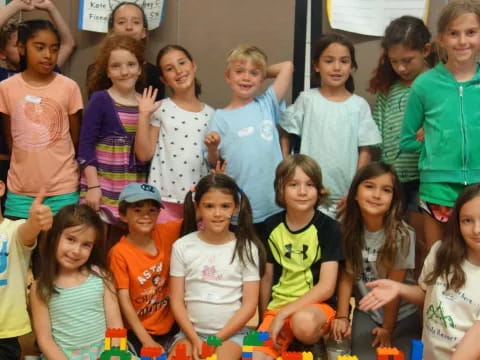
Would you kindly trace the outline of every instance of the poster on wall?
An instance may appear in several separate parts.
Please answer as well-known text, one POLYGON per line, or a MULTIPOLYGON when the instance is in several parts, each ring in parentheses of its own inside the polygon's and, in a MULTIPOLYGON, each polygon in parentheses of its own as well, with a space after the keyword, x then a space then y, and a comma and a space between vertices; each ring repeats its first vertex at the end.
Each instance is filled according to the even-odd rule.
MULTIPOLYGON (((78 27, 79 29, 83 30, 106 33, 108 30, 108 19, 111 12, 119 3, 123 2, 123 0, 80 0, 79 4, 78 27)), ((144 10, 148 21, 148 25, 149 31, 158 27, 162 20, 165 2, 167 0, 129 0, 141 6, 144 10)))
POLYGON ((330 25, 334 29, 342 30, 366 35, 377 36, 383 36, 386 26, 394 19, 404 15, 411 15, 423 19, 426 24, 429 7, 429 0, 327 0, 327 13, 330 25))

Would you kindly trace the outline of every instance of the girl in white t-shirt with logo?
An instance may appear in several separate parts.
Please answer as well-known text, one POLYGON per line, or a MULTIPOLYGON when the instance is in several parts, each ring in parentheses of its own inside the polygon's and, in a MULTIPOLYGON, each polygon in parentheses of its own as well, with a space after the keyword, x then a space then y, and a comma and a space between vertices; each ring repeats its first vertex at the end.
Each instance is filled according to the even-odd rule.
POLYGON ((187 234, 174 243, 170 266, 171 308, 177 322, 182 330, 179 336, 180 340, 175 346, 186 343, 188 355, 199 360, 203 341, 210 335, 216 335, 223 343, 214 350, 220 360, 231 360, 240 359, 242 354, 242 341, 247 332, 245 325, 254 315, 258 304, 260 278, 265 262, 265 252, 254 232, 250 203, 233 179, 223 174, 213 174, 201 179, 196 188, 188 192, 184 204, 185 216, 181 234, 187 234), (231 231, 231 219, 235 214, 239 223, 231 231), (204 222, 203 230, 197 231, 197 222, 200 218, 204 222))
POLYGON ((198 100, 201 90, 200 84, 195 77, 197 67, 188 51, 179 45, 167 45, 160 50, 157 56, 157 65, 160 71, 160 78, 172 91, 172 96, 160 102, 155 103, 157 90, 151 88, 145 89, 139 105, 140 117, 136 137, 135 151, 138 158, 143 161, 151 161, 149 183, 155 186, 160 190, 165 208, 161 212, 157 222, 162 223, 183 218, 183 198, 191 186, 197 184, 201 177, 208 174, 208 170, 202 154, 202 145, 214 109, 198 100))
POLYGON ((417 285, 408 285, 389 280, 377 280, 366 285, 374 289, 361 300, 359 305, 362 310, 376 309, 398 297, 417 304, 423 304, 423 327, 422 340, 424 344, 424 360, 436 360, 451 359, 466 332, 474 331, 473 325, 480 320, 480 293, 478 289, 478 280, 480 276, 480 184, 475 184, 466 188, 457 200, 447 226, 447 230, 442 241, 434 243, 425 261, 424 266, 417 285))

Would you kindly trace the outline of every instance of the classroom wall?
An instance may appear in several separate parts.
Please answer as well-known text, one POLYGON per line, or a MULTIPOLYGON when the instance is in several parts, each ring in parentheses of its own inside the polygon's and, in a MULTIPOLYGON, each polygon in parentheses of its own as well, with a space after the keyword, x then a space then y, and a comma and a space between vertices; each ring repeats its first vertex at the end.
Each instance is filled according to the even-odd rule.
MULTIPOLYGON (((226 54, 230 48, 240 43, 252 43, 262 48, 268 54, 270 63, 293 58, 295 0, 289 0, 166 0, 164 16, 161 26, 149 33, 148 52, 148 60, 154 64, 156 54, 161 47, 170 43, 177 43, 187 48, 192 54, 198 66, 198 75, 203 87, 202 100, 216 107, 226 106, 231 95, 224 79, 225 60, 226 54)), ((69 62, 61 70, 79 83, 85 96, 85 70, 94 60, 98 46, 105 34, 77 30, 78 0, 53 0, 71 27, 77 43, 77 49, 69 62)), ((344 33, 355 42, 359 69, 354 75, 358 94, 365 97, 373 105, 374 97, 365 90, 380 53, 380 38, 348 33, 344 33)), ((435 33, 435 24, 440 10, 446 0, 430 0, 430 13, 428 24, 431 31, 435 33)), ((24 18, 45 17, 41 12, 24 13, 24 18)), ((324 10, 323 23, 324 32, 331 31, 324 10)), ((312 0, 312 6, 325 6, 325 1, 312 0)))
MULTIPOLYGON (((149 33, 148 44, 148 58, 150 62, 155 63, 156 54, 162 46, 172 43, 180 44, 190 51, 198 66, 198 76, 203 88, 202 100, 215 107, 227 106, 230 96, 229 89, 224 81, 225 59, 229 49, 241 43, 252 43, 263 49, 267 54, 271 63, 293 58, 294 1, 290 0, 166 0, 162 25, 149 33)), ((78 82, 85 96, 85 75, 88 65, 94 61, 98 45, 105 34, 77 30, 78 0, 53 0, 72 28, 77 44, 77 48, 71 60, 61 69, 64 73, 78 82)), ((38 17, 45 15, 38 12, 24 13, 24 18, 38 17)))

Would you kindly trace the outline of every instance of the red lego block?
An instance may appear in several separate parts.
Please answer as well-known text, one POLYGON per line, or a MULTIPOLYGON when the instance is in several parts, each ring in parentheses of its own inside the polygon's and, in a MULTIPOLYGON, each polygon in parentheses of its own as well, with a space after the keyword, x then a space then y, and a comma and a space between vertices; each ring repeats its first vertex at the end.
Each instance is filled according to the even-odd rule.
POLYGON ((206 358, 213 355, 214 351, 214 346, 209 345, 205 342, 202 342, 202 347, 200 357, 202 358, 206 358))
POLYGON ((186 346, 185 344, 181 344, 176 347, 176 351, 174 357, 173 355, 173 360, 191 360, 191 358, 192 357, 188 356, 187 357, 186 346))
POLYGON ((302 354, 301 352, 285 352, 281 354, 281 359, 284 360, 302 360, 303 355, 302 354))
POLYGON ((125 328, 110 328, 106 329, 105 337, 114 338, 122 338, 127 337, 127 329, 125 328))
POLYGON ((157 357, 163 354, 163 348, 159 347, 142 347, 140 353, 141 356, 152 357, 157 357))

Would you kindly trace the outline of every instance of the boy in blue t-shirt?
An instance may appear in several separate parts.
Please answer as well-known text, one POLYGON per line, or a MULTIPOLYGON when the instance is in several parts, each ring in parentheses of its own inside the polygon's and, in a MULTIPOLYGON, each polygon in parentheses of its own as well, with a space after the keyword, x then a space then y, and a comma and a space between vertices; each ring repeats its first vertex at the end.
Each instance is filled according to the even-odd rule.
POLYGON ((275 203, 275 198, 272 186, 275 175, 275 168, 282 159, 282 155, 277 127, 280 112, 279 103, 284 96, 290 85, 294 66, 288 61, 268 66, 266 56, 257 46, 241 45, 230 51, 227 60, 227 66, 225 77, 232 90, 232 98, 230 104, 223 109, 217 110, 214 115, 205 142, 208 152, 208 161, 214 167, 219 159, 227 161, 226 172, 235 179, 239 186, 248 196, 252 206, 253 219, 258 231, 262 232, 262 223, 268 217, 279 211, 275 203), (275 78, 274 82, 263 95, 257 96, 258 90, 266 78, 275 78))

